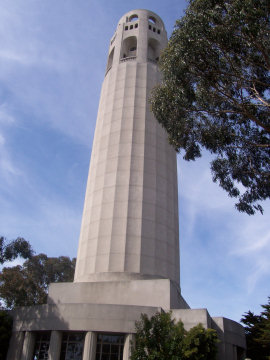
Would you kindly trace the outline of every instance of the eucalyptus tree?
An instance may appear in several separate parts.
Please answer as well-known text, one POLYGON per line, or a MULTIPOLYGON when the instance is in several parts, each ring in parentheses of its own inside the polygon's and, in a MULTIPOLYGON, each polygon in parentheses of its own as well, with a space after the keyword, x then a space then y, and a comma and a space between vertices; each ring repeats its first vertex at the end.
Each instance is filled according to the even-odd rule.
POLYGON ((170 141, 177 150, 183 153, 184 160, 194 160, 201 156, 202 149, 208 149, 215 157, 211 164, 213 179, 232 197, 237 198, 236 209, 251 215, 257 211, 264 212, 260 202, 270 197, 270 124, 269 120, 270 108, 270 0, 190 0, 185 16, 176 22, 174 30, 160 61, 160 66, 163 73, 163 82, 154 89, 150 101, 156 118, 168 132, 170 141))

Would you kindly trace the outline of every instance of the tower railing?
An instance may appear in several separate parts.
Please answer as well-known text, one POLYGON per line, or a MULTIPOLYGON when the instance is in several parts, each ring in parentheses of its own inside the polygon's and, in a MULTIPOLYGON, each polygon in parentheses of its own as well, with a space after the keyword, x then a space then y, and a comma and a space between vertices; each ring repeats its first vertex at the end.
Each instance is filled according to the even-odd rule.
POLYGON ((136 56, 131 56, 129 57, 122 58, 121 57, 120 62, 130 61, 131 60, 135 60, 136 58, 136 56))

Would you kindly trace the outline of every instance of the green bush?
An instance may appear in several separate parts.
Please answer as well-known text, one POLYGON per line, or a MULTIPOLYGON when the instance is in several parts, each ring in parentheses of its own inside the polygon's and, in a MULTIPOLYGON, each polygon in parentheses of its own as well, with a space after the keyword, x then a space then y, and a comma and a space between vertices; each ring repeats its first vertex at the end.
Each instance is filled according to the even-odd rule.
POLYGON ((217 349, 216 345, 218 341, 216 331, 212 329, 206 329, 200 324, 199 324, 188 331, 185 330, 182 322, 180 321, 176 322, 171 316, 171 312, 161 312, 156 314, 150 318, 145 314, 141 314, 141 320, 136 323, 136 327, 135 342, 132 349, 131 360, 211 360, 216 359, 217 349))

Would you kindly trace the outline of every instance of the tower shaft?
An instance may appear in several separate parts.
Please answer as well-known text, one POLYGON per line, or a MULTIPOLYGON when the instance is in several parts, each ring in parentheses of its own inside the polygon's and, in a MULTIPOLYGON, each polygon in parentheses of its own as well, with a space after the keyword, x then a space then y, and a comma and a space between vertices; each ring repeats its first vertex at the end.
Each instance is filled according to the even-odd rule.
POLYGON ((125 15, 120 21, 111 42, 106 73, 101 93, 84 206, 75 277, 75 282, 84 282, 115 277, 119 279, 128 276, 146 276, 171 279, 179 285, 179 255, 178 210, 176 154, 168 142, 166 133, 157 122, 150 110, 148 99, 151 89, 161 80, 157 62, 161 49, 167 44, 167 36, 161 19, 149 11, 143 10, 136 10, 125 15))

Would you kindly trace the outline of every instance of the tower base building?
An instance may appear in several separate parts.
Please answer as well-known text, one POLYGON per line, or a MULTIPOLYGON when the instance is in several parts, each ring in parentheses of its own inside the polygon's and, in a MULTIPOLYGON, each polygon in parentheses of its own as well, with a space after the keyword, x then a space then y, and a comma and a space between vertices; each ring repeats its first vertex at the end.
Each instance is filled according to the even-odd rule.
POLYGON ((18 360, 46 359, 55 360, 128 360, 136 322, 142 313, 152 316, 157 312, 171 310, 174 318, 182 321, 187 330, 200 323, 206 328, 216 329, 220 338, 218 360, 241 360, 245 351, 245 338, 242 326, 231 320, 220 317, 211 317, 206 309, 190 309, 181 294, 180 281, 176 153, 167 140, 167 135, 154 118, 149 108, 148 99, 151 89, 161 80, 157 63, 162 49, 166 46, 167 37, 163 22, 156 14, 146 10, 133 10, 122 17, 111 40, 106 72, 101 94, 85 199, 74 282, 50 284, 48 302, 44 305, 18 308, 14 313, 13 333, 7 360, 18 360))

